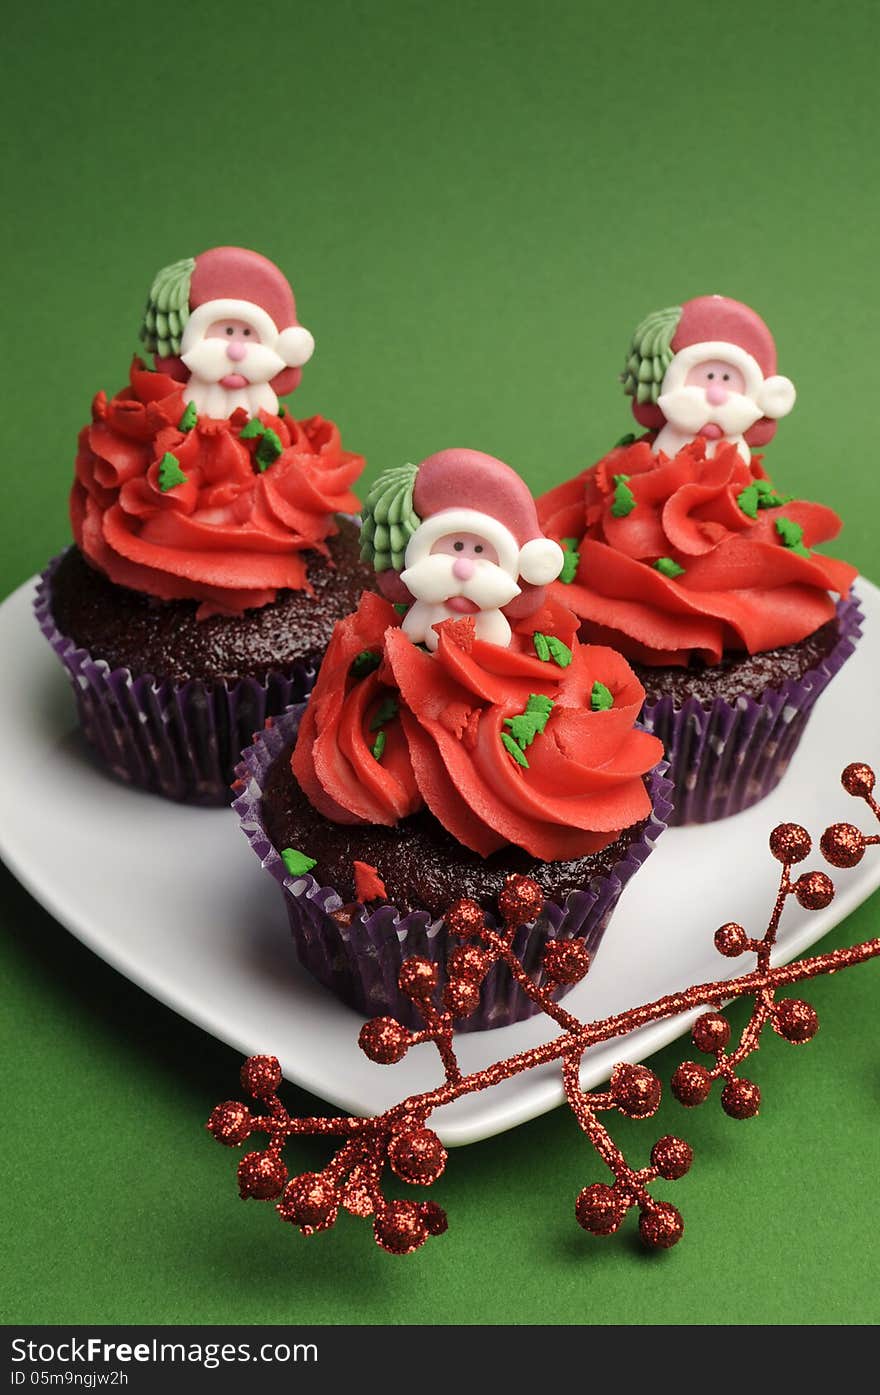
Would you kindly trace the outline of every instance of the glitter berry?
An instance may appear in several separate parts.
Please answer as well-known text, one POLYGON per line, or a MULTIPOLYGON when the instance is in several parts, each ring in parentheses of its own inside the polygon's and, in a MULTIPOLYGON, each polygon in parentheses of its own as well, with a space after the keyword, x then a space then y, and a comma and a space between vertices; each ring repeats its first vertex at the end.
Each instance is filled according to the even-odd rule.
MULTIPOLYGON (((238 1146, 256 1132, 268 1136, 268 1147, 243 1155, 237 1172, 242 1199, 276 1200, 279 1215, 307 1236, 332 1227, 340 1210, 372 1220, 375 1242, 390 1255, 409 1255, 447 1230, 446 1214, 437 1203, 385 1197, 381 1184, 386 1165, 402 1182, 422 1188, 434 1184, 447 1168, 447 1151, 428 1121, 435 1110, 467 1094, 492 1087, 529 1069, 559 1063, 567 1105, 590 1145, 612 1175, 612 1182, 588 1181, 576 1196, 575 1218, 583 1230, 596 1237, 615 1234, 635 1209, 641 1241, 651 1250, 668 1250, 681 1240, 685 1224, 676 1206, 651 1194, 654 1180, 677 1181, 689 1171, 694 1157, 687 1141, 669 1133, 652 1144, 649 1167, 633 1168, 617 1148, 601 1115, 617 1113, 636 1120, 651 1118, 661 1102, 662 1083, 650 1068, 623 1062, 614 1067, 607 1089, 583 1090, 579 1066, 589 1047, 625 1036, 639 1027, 703 1007, 692 1028, 693 1043, 710 1062, 684 1061, 674 1070, 672 1096, 689 1109, 706 1103, 718 1082, 721 1108, 732 1120, 757 1117, 762 1100, 759 1084, 741 1074, 742 1064, 756 1051, 767 1026, 788 1042, 802 1045, 813 1038, 820 1024, 812 1005, 798 998, 776 998, 776 991, 880 956, 880 938, 774 969, 771 958, 784 908, 792 897, 806 910, 820 910, 831 903, 835 888, 828 874, 814 869, 792 877, 792 868, 810 856, 813 842, 804 827, 789 823, 772 830, 769 850, 781 865, 779 886, 767 927, 759 939, 732 921, 715 931, 715 949, 727 959, 754 953, 757 967, 734 978, 697 985, 598 1022, 583 1022, 553 1000, 558 985, 577 982, 589 970, 589 957, 580 941, 548 941, 537 983, 512 950, 517 927, 540 916, 545 897, 531 877, 511 876, 499 897, 500 929, 493 928, 477 903, 462 899, 449 908, 445 918, 449 937, 463 941, 449 952, 447 986, 440 992, 436 967, 418 956, 403 963, 399 983, 424 1020, 424 1029, 412 1031, 389 1016, 370 1020, 361 1029, 358 1044, 371 1062, 392 1067, 415 1044, 434 1042, 446 1077, 440 1086, 408 1097, 376 1117, 292 1117, 277 1096, 282 1071, 274 1056, 251 1057, 242 1067, 242 1085, 267 1111, 260 1115, 238 1101, 224 1101, 212 1112, 206 1128, 224 1146, 238 1146), (487 972, 507 971, 560 1031, 550 1041, 465 1075, 454 1046, 454 1023, 474 1011, 487 972), (304 1172, 290 1181, 281 1154, 285 1145, 300 1135, 322 1136, 335 1141, 336 1151, 322 1172, 304 1172), (718 1004, 742 996, 754 1000, 749 1018, 736 1043, 718 1004)), ((818 848, 833 867, 854 867, 880 834, 865 835, 853 824, 838 823, 825 829, 818 848)), ((842 785, 880 820, 873 770, 855 763, 843 771, 842 785)))

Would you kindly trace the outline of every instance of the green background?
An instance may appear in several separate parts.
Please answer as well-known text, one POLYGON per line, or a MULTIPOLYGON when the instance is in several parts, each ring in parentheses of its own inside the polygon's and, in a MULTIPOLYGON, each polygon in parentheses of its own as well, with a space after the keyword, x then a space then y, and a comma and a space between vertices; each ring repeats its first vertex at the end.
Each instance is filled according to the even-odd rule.
MULTIPOLYGON (((6 451, 0 592, 19 584, 67 541, 66 500, 76 433, 95 389, 122 384, 147 287, 156 268, 220 242, 255 246, 287 270, 319 349, 294 400, 297 415, 331 414, 374 470, 460 443, 509 459, 538 489, 594 460, 630 423, 616 378, 632 326, 649 309, 712 290, 753 302, 767 317, 801 401, 768 454, 779 487, 835 503, 846 522, 842 552, 877 581, 875 465, 878 7, 871 3, 683 4, 507 3, 154 2, 10 6, 5 19, 3 284, 6 451)), ((331 1234, 300 1242, 270 1209, 236 1200, 233 1156, 198 1131, 213 1103, 236 1092, 237 1058, 141 993, 69 937, 2 872, 4 1233, 12 1248, 12 1281, 1 1312, 6 1321, 867 1323, 879 1318, 877 966, 810 987, 824 1028, 806 1053, 770 1040, 752 1069, 766 1096, 760 1121, 735 1125, 715 1106, 686 1115, 669 1099, 651 1124, 620 1123, 617 1138, 637 1158, 662 1131, 684 1132, 698 1153, 691 1176, 667 1190, 685 1212, 687 1239, 669 1256, 645 1256, 631 1237, 594 1242, 573 1223, 575 1193, 603 1172, 563 1110, 453 1156, 435 1195, 450 1213, 451 1232, 408 1261, 380 1254, 364 1224, 345 1217, 331 1234)), ((876 934, 877 897, 826 939, 826 948, 876 934)), ((325 1149, 306 1142, 291 1152, 298 1167, 321 1165, 325 1149)), ((688 1047, 679 1042, 653 1062, 665 1080, 688 1047)), ((2 818, 14 818, 14 791, 5 790, 2 818)))

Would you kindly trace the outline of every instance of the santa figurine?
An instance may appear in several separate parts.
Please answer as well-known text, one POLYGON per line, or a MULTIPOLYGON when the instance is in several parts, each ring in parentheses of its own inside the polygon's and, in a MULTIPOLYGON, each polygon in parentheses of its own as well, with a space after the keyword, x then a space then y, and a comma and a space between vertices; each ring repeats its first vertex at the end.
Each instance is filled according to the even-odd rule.
POLYGON ((766 444, 775 434, 777 421, 793 409, 796 393, 791 380, 776 373, 776 347, 767 325, 753 309, 733 299, 712 294, 650 314, 636 329, 623 377, 624 391, 633 398, 632 411, 639 424, 657 432, 652 451, 670 456, 698 437, 705 441, 707 455, 713 455, 720 441, 734 443, 747 463, 750 459, 750 447, 766 444))
POLYGON ((507 464, 475 450, 453 449, 435 453, 418 466, 408 465, 383 472, 366 498, 362 531, 362 558, 373 563, 381 590, 391 600, 409 605, 401 626, 411 639, 434 651, 438 645, 437 625, 446 620, 472 616, 477 638, 505 647, 511 642, 511 619, 521 619, 537 611, 544 599, 544 588, 560 575, 565 557, 559 545, 542 534, 533 497, 522 479, 507 464))
POLYGON ((184 400, 194 405, 198 413, 222 420, 241 407, 252 417, 260 409, 276 415, 279 397, 292 392, 299 384, 302 368, 314 351, 313 335, 298 323, 294 296, 289 283, 276 265, 258 253, 237 247, 219 247, 161 269, 152 282, 140 336, 155 357, 155 368, 185 383, 184 400))

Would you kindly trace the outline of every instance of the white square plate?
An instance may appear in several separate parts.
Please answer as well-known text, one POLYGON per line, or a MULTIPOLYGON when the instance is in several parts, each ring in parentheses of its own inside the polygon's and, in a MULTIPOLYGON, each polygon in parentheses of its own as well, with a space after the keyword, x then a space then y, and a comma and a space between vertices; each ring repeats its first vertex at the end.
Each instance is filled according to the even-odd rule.
MULTIPOLYGON (((10 656, 0 689, 0 737, 6 797, 0 810, 0 855, 35 898, 85 944, 155 997, 244 1054, 276 1054, 287 1078, 346 1111, 371 1115, 441 1081, 438 1057, 430 1044, 413 1049, 397 1067, 369 1063, 356 1045, 361 1019, 309 978, 295 961, 280 891, 256 861, 231 811, 183 807, 118 784, 96 768, 78 734, 66 676, 38 630, 31 612, 34 581, 24 584, 0 605, 0 652, 10 656)), ((839 787, 839 772, 853 759, 880 766, 880 731, 874 710, 880 683, 880 590, 860 579, 866 630, 856 650, 819 701, 791 767, 779 787, 761 804, 720 824, 669 830, 624 893, 591 973, 564 1001, 583 1020, 597 1019, 698 982, 736 975, 753 966, 753 959, 723 960, 713 948, 713 930, 728 920, 740 921, 753 935, 763 932, 775 895, 779 869, 767 850, 767 836, 778 821, 797 820, 817 837, 828 821, 857 821, 862 810, 839 787)), ((512 1127, 557 1105, 563 1099, 558 1068, 548 1065, 445 1107, 434 1119, 446 1144, 467 1144, 512 1127)), ((790 903, 783 920, 775 962, 800 955, 880 885, 880 858, 868 857, 853 871, 835 874, 838 895, 825 911, 809 913, 790 903)), ((583 1082, 589 1087, 604 1081, 617 1060, 640 1061, 690 1028, 692 1012, 595 1048, 584 1059, 583 1082)), ((457 1039, 461 1066, 468 1072, 549 1038, 555 1027, 542 1018, 457 1039)), ((824 865, 818 854, 806 867, 824 865)))

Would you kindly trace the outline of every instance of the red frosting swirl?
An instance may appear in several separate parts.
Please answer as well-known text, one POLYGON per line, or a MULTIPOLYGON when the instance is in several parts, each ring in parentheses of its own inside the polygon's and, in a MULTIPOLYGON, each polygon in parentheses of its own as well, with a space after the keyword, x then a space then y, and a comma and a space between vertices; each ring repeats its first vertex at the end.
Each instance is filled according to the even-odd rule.
POLYGON ((92 422, 80 432, 70 507, 74 537, 83 554, 115 583, 164 599, 199 599, 199 619, 216 613, 234 614, 272 602, 280 588, 309 589, 304 550, 327 553, 326 539, 336 533, 335 513, 359 511, 360 504, 350 488, 365 466, 362 457, 343 450, 336 425, 319 417, 301 421, 260 412, 260 423, 274 433, 282 451, 263 469, 258 454, 261 436, 240 437, 249 420, 242 409, 223 421, 200 416, 189 431, 179 428, 185 407, 182 385, 161 372, 148 372, 137 358, 132 365, 130 385, 110 400, 100 391, 92 403, 92 422), (162 488, 161 461, 170 452, 187 481, 162 488))
POLYGON ((459 842, 484 856, 512 843, 545 860, 569 859, 600 849, 651 811, 643 776, 663 757, 662 743, 634 727, 645 693, 626 661, 608 648, 578 644, 576 616, 553 601, 522 623, 510 649, 475 639, 472 618, 440 624, 438 649, 434 655, 410 642, 391 603, 366 592, 356 613, 337 625, 301 723, 292 765, 300 785, 316 810, 341 823, 391 825, 426 806, 459 842), (515 760, 503 738, 517 730, 509 725, 538 694, 553 704, 543 726, 523 748, 524 761, 515 760), (556 637, 573 652, 568 666, 535 657, 532 632, 556 637), (591 701, 597 683, 609 690, 614 705, 594 712, 591 701))
POLYGON ((694 658, 715 665, 726 651, 755 653, 799 642, 833 617, 836 607, 828 591, 846 595, 857 573, 849 564, 811 552, 812 547, 836 536, 842 523, 827 506, 796 500, 778 500, 757 457, 747 464, 732 444, 707 457, 701 439, 688 445, 671 458, 652 454, 649 437, 632 444, 616 448, 594 466, 543 496, 537 503, 543 531, 557 539, 574 538, 580 561, 571 583, 556 582, 552 591, 582 619, 582 637, 612 644, 630 658, 655 665, 686 665, 694 658))

